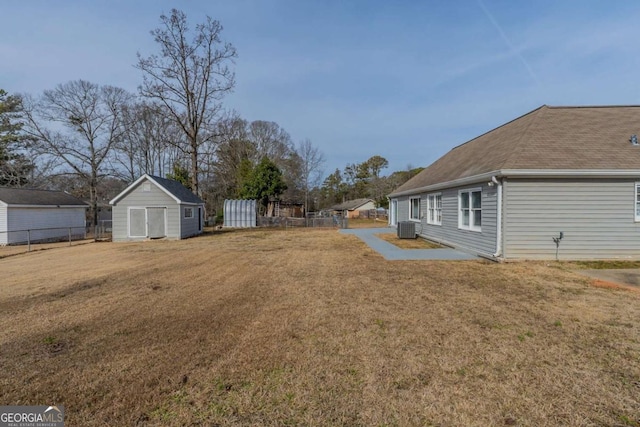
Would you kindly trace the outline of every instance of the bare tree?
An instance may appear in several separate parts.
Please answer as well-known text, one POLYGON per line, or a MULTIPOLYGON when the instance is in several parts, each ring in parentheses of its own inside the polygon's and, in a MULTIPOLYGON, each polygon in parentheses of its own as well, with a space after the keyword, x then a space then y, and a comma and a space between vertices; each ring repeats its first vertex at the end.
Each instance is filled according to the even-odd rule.
POLYGON ((301 192, 301 161, 296 151, 291 137, 287 131, 274 122, 257 120, 250 123, 248 130, 248 137, 250 141, 255 147, 255 158, 253 159, 254 165, 257 165, 263 157, 267 157, 274 162, 283 175, 287 188, 285 192, 281 194, 282 199, 298 200, 302 197, 301 192))
POLYGON ((233 116, 222 120, 218 124, 218 143, 216 147, 215 160, 213 167, 216 184, 226 197, 238 197, 243 176, 243 167, 250 165, 252 168, 254 164, 253 160, 256 156, 256 150, 255 146, 248 138, 247 129, 248 125, 247 121, 237 116, 233 116))
POLYGON ((161 26, 151 32, 155 40, 160 46, 160 54, 144 58, 139 53, 136 67, 143 72, 143 83, 140 87, 141 95, 159 102, 165 106, 170 116, 186 136, 187 148, 190 158, 190 174, 192 191, 199 193, 199 157, 201 145, 207 143, 213 135, 211 129, 222 108, 221 101, 226 94, 230 93, 235 84, 235 74, 228 66, 238 56, 232 44, 221 41, 222 24, 207 15, 205 23, 196 25, 193 37, 189 39, 190 32, 187 23, 187 16, 181 11, 172 8, 171 16, 160 15, 161 26))
POLYGON ((183 156, 177 146, 184 146, 175 142, 185 138, 176 127, 174 122, 168 118, 160 105, 138 102, 127 106, 124 111, 126 131, 122 139, 117 143, 116 148, 119 155, 114 156, 114 168, 119 171, 116 174, 131 182, 144 173, 163 176, 176 161, 183 156))
POLYGON ((248 131, 248 135, 251 142, 255 144, 256 150, 256 164, 265 156, 275 162, 278 167, 283 167, 279 164, 284 159, 288 158, 294 150, 293 142, 289 134, 275 122, 258 120, 250 123, 248 131))
POLYGON ((316 147, 314 147, 310 139, 306 139, 300 142, 297 151, 299 157, 301 161, 301 168, 302 182, 305 198, 305 212, 308 212, 309 208, 309 194, 311 189, 319 185, 322 177, 323 172, 322 167, 325 161, 323 153, 316 147))
POLYGON ((109 86, 100 86, 81 79, 58 85, 54 90, 46 90, 38 100, 25 99, 25 132, 35 141, 34 145, 41 155, 51 160, 57 160, 62 168, 61 174, 77 176, 89 191, 92 222, 97 223, 98 184, 101 178, 109 174, 106 168, 109 158, 115 145, 123 136, 125 128, 122 118, 123 107, 130 102, 132 95, 120 88, 109 86))

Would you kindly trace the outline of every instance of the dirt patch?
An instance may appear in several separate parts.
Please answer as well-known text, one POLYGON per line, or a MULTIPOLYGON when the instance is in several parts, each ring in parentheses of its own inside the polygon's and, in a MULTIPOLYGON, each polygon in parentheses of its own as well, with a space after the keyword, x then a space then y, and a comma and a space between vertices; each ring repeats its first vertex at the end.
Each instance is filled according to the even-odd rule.
POLYGON ((640 291, 640 269, 633 268, 635 269, 604 269, 582 270, 576 270, 580 273, 592 278, 596 279, 595 282, 610 283, 616 284, 622 287, 633 289, 640 291))
POLYGON ((397 235, 390 233, 379 233, 374 235, 375 236, 402 249, 438 249, 442 248, 442 246, 433 242, 428 241, 419 237, 414 239, 401 239, 397 237, 397 235))
POLYGON ((593 286, 600 288, 618 290, 630 291, 633 292, 640 293, 640 288, 632 286, 601 280, 596 279, 592 281, 593 286))
POLYGON ((183 241, 94 244, 0 259, 0 348, 5 375, 0 376, 0 402, 56 402, 69 408, 69 425, 230 425, 397 425, 486 426, 637 425, 640 376, 640 295, 593 287, 590 280, 558 264, 538 263, 495 264, 476 261, 438 262, 413 261, 389 262, 375 256, 363 242, 332 230, 254 230, 213 234, 183 241))

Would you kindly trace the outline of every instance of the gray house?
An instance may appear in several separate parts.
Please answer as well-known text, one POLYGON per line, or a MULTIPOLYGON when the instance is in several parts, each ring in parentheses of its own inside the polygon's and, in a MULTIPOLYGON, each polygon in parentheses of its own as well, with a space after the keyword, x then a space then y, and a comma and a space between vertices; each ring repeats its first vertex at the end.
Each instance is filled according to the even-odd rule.
POLYGON ((182 239, 202 233, 204 217, 204 202, 181 184, 176 181, 145 174, 135 181, 112 200, 109 202, 112 207, 113 241, 123 241, 161 238, 182 239))
POLYGON ((587 259, 640 258, 640 120, 640 106, 580 107, 555 107, 543 106, 531 112, 456 147, 390 194, 390 225, 396 225, 398 221, 415 221, 417 233, 423 237, 484 256, 502 260, 519 259, 555 259, 557 248, 559 259, 587 259))
POLYGON ((81 200, 65 192, 16 188, 0 188, 0 245, 15 244, 38 241, 43 241, 69 238, 70 234, 76 238, 85 236, 85 218, 88 205, 81 200))

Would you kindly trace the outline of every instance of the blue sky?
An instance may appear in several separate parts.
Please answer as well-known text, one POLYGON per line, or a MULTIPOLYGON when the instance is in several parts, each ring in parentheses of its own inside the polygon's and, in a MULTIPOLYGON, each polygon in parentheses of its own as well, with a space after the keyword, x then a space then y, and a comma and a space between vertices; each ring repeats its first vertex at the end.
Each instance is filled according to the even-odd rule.
POLYGON ((239 55, 235 66, 237 86, 224 103, 247 119, 275 121, 290 133, 295 142, 308 138, 325 153, 327 173, 378 154, 390 160, 387 172, 428 165, 457 145, 544 104, 553 105, 603 105, 640 104, 640 3, 634 0, 604 1, 577 0, 567 1, 460 0, 456 1, 299 0, 103 1, 33 1, 3 2, 0 6, 0 87, 11 93, 24 92, 35 95, 58 84, 81 78, 100 84, 111 84, 135 92, 142 76, 133 66, 138 51, 145 56, 157 50, 149 31, 158 26, 160 14, 174 7, 185 11, 191 23, 201 22, 207 14, 224 24, 223 38, 235 45, 239 55))

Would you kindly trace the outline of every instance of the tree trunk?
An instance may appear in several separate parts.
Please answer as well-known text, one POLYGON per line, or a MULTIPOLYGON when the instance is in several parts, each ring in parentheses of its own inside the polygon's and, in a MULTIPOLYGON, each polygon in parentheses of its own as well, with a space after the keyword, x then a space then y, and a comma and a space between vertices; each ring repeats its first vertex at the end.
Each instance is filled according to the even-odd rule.
POLYGON ((191 189, 193 193, 199 196, 198 167, 198 147, 196 137, 193 137, 191 143, 191 189))
POLYGON ((92 219, 92 226, 96 227, 98 220, 98 212, 97 189, 97 177, 95 169, 92 174, 90 185, 90 216, 92 219))

